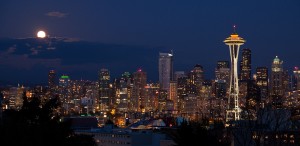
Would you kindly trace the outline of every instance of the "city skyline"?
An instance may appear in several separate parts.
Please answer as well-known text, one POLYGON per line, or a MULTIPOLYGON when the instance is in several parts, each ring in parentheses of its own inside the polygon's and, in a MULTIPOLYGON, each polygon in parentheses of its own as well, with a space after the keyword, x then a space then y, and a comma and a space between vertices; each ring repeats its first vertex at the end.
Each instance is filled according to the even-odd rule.
POLYGON ((266 66, 270 69, 273 57, 278 56, 284 61, 284 68, 291 72, 294 66, 299 66, 297 36, 300 32, 299 25, 300 5, 298 1, 283 2, 282 1, 260 2, 260 6, 255 2, 241 2, 237 1, 221 2, 214 1, 206 2, 193 2, 183 3, 179 1, 165 2, 143 2, 135 1, 131 3, 116 1, 117 3, 111 2, 95 1, 88 3, 60 1, 62 5, 56 5, 58 2, 46 1, 42 2, 36 1, 34 5, 22 1, 2 2, 0 17, 6 21, 1 21, 0 38, 20 38, 35 37, 38 30, 43 30, 51 37, 62 37, 74 42, 66 48, 59 46, 38 52, 38 48, 26 48, 31 53, 24 52, 24 47, 17 45, 14 51, 13 45, 15 42, 8 40, 13 43, 10 47, 5 39, 0 42, 1 61, 0 68, 3 72, 1 80, 11 79, 21 83, 31 82, 47 82, 45 78, 49 69, 54 69, 61 74, 69 74, 74 79, 81 79, 96 80, 98 70, 105 68, 110 69, 113 77, 117 77, 124 71, 135 72, 139 67, 148 73, 148 78, 152 81, 158 81, 158 72, 157 63, 158 53, 174 51, 174 71, 189 71, 196 63, 203 66, 205 76, 209 79, 213 77, 217 61, 224 60, 230 61, 228 50, 222 43, 222 39, 232 32, 232 26, 237 24, 237 32, 242 36, 246 37, 248 41, 241 49, 250 48, 252 52, 252 71, 257 67, 266 66), (28 65, 21 78, 16 72, 24 71, 22 66, 28 65), (47 64, 55 64, 57 68, 50 68, 47 64), (19 15, 23 10, 30 13, 19 15), (29 55, 23 58, 17 55, 29 55), (77 9, 83 10, 78 13, 77 9), (69 7, 64 6, 69 4, 69 7))
POLYGON ((5 145, 46 145, 127 146, 216 145, 228 146, 267 145, 300 145, 300 48, 298 42, 300 31, 300 0, 285 1, 279 0, 257 1, 248 1, 230 0, 226 1, 212 0, 208 1, 156 0, 149 1, 133 0, 129 1, 119 0, 97 0, 85 1, 77 0, 45 1, 33 0, 28 1, 16 0, 0 2, 0 141, 5 145))

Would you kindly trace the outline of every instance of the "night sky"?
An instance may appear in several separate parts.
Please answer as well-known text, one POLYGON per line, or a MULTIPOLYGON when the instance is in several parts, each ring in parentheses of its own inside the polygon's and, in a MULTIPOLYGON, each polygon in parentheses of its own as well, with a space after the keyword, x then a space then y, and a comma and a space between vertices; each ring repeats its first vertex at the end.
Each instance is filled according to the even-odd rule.
POLYGON ((204 68, 206 77, 211 80, 214 76, 214 69, 218 60, 229 60, 229 51, 222 41, 232 33, 232 26, 236 24, 238 34, 247 41, 241 48, 250 48, 252 52, 252 64, 253 72, 257 66, 270 66, 273 59, 277 54, 284 62, 284 68, 290 70, 295 66, 300 66, 300 49, 299 45, 300 23, 300 0, 267 0, 263 1, 257 0, 248 1, 234 0, 210 0, 206 1, 194 0, 187 1, 181 0, 96 0, 87 1, 77 0, 61 0, 57 1, 51 0, 8 0, 0 2, 0 66, 1 72, 0 81, 7 81, 25 83, 46 83, 49 68, 57 70, 58 74, 70 74, 72 79, 85 79, 96 80, 98 70, 103 67, 108 68, 111 72, 113 77, 117 77, 124 71, 134 72, 137 68, 143 68, 148 74, 149 80, 158 81, 158 52, 174 50, 174 69, 188 71, 196 64, 201 64, 204 68), (63 43, 51 44, 53 46, 39 45, 42 41, 34 42, 25 38, 35 37, 38 30, 45 30, 50 37, 68 38, 63 43))

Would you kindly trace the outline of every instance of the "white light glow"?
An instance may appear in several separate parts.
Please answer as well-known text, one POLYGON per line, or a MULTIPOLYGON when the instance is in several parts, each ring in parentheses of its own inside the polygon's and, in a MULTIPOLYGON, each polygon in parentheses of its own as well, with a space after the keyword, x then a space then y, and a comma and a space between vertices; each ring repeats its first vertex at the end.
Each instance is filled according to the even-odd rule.
POLYGON ((45 38, 46 36, 46 35, 45 31, 38 31, 37 36, 39 38, 45 38))

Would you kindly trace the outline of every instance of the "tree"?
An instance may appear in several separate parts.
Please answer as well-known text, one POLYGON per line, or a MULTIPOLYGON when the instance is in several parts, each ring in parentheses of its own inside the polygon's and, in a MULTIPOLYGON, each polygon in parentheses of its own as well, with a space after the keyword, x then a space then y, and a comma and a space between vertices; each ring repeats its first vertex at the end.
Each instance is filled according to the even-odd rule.
POLYGON ((53 98, 51 99, 43 105, 37 97, 33 97, 29 100, 24 93, 23 98, 23 105, 20 111, 8 110, 4 111, 3 116, 3 122, 0 126, 0 137, 1 145, 24 145, 37 146, 44 145, 42 146, 65 145, 75 145, 79 141, 87 146, 94 146, 95 142, 93 138, 89 136, 76 135, 70 128, 70 122, 61 121, 61 117, 56 114, 55 109, 59 107, 59 101, 58 97, 53 98))

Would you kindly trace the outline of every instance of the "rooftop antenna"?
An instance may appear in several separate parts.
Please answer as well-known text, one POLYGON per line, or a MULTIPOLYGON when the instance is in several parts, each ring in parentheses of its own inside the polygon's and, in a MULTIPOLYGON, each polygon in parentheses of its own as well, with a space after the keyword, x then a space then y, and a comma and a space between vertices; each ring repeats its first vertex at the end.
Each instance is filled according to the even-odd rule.
POLYGON ((235 35, 236 31, 236 25, 234 23, 233 28, 233 32, 235 35))

